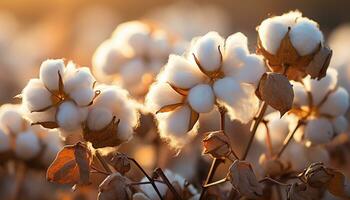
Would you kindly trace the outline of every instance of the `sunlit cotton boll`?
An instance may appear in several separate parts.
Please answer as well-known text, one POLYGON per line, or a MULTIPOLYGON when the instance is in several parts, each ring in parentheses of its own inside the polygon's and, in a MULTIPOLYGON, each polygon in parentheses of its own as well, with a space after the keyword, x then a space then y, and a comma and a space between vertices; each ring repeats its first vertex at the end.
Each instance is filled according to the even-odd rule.
POLYGON ((16 156, 17 156, 25 160, 33 158, 40 152, 41 148, 40 142, 38 136, 30 129, 25 132, 19 133, 16 139, 16 145, 15 150, 16 156))
POLYGON ((319 28, 317 23, 305 17, 302 17, 302 14, 298 11, 291 11, 291 12, 284 14, 280 16, 275 16, 267 19, 262 22, 258 28, 259 36, 263 46, 268 52, 272 54, 276 54, 280 46, 282 40, 288 31, 288 26, 291 29, 289 35, 291 41, 293 46, 301 56, 304 56, 313 53, 317 49, 318 45, 323 44, 323 35, 319 28))
POLYGON ((347 91, 344 88, 340 87, 339 87, 328 96, 327 99, 322 106, 321 105, 320 112, 323 113, 328 114, 335 117, 337 116, 344 115, 348 109, 349 107, 349 95, 347 91))
POLYGON ((88 108, 80 108, 76 106, 73 102, 69 101, 62 103, 59 107, 56 115, 57 121, 60 127, 61 127, 65 130, 69 131, 73 131, 79 129, 81 126, 82 122, 86 119, 88 108))
POLYGON ((40 79, 49 90, 58 90, 59 84, 59 78, 58 73, 59 73, 63 76, 64 69, 65 65, 63 60, 56 59, 50 59, 43 62, 40 67, 40 79))
POLYGON ((42 82, 38 79, 31 79, 25 87, 22 92, 22 101, 23 105, 27 108, 29 112, 36 111, 52 105, 51 98, 51 93, 47 90, 42 82))
POLYGON ((196 112, 201 113, 205 113, 209 112, 213 109, 214 105, 215 98, 214 95, 212 88, 208 85, 204 84, 199 84, 192 88, 191 89, 188 96, 188 100, 190 105, 196 112))

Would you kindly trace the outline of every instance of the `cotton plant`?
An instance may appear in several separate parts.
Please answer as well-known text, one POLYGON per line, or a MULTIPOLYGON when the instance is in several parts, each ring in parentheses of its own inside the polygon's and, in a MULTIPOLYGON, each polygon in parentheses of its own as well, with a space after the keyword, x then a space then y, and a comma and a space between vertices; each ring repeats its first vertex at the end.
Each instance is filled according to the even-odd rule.
POLYGON ((175 55, 170 55, 168 62, 162 71, 157 77, 157 81, 152 85, 149 92, 146 97, 146 105, 149 110, 156 114, 160 136, 169 140, 173 146, 180 146, 184 144, 191 132, 195 132, 197 128, 195 125, 201 113, 207 113, 213 110, 215 106, 226 109, 231 119, 236 119, 246 123, 254 116, 258 108, 259 101, 254 93, 257 84, 261 76, 265 71, 263 61, 261 57, 254 54, 250 54, 247 45, 247 38, 241 33, 237 33, 230 36, 225 40, 217 32, 210 32, 205 35, 194 39, 191 44, 185 55, 181 56, 175 55))
POLYGON ((166 62, 169 54, 174 53, 181 54, 187 42, 185 42, 158 26, 154 24, 140 21, 131 21, 120 24, 113 33, 111 37, 102 43, 96 50, 93 56, 92 61, 93 69, 99 79, 103 82, 114 82, 119 84, 124 88, 128 90, 132 96, 142 100, 154 78, 166 62))
POLYGON ((47 167, 54 159, 58 151, 62 148, 63 144, 59 136, 58 130, 50 130, 36 126, 30 126, 30 123, 23 117, 20 105, 12 104, 5 104, 0 107, 0 133, 1 137, 0 146, 0 154, 6 158, 25 162, 29 166, 38 166, 47 167))

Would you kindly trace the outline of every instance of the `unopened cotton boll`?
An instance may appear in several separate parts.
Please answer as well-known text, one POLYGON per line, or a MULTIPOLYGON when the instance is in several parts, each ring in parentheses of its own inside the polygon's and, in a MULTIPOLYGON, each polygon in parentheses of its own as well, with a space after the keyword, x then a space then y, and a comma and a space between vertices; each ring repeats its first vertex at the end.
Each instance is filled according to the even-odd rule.
POLYGON ((304 138, 313 145, 322 144, 329 142, 333 137, 334 135, 333 129, 332 125, 330 121, 324 118, 315 118, 317 119, 312 119, 308 121, 306 126, 304 130, 304 138))
POLYGON ((348 123, 347 119, 343 116, 339 116, 339 117, 333 119, 332 122, 333 128, 335 132, 335 133, 339 134, 344 132, 346 131, 348 127, 348 123))
POLYGON ((174 91, 169 84, 161 82, 157 82, 153 84, 152 85, 145 99, 145 105, 146 103, 148 109, 155 113, 156 112, 161 108, 164 106, 179 103, 181 102, 183 97, 174 91))
POLYGON ((174 55, 170 55, 168 62, 165 67, 164 71, 160 76, 162 79, 163 73, 166 79, 170 83, 177 87, 181 88, 186 89, 190 88, 201 82, 203 80, 204 76, 195 64, 189 61, 185 58, 180 56, 174 55))
POLYGON ((335 117, 336 116, 344 115, 348 109, 349 107, 349 95, 347 91, 344 88, 340 87, 339 87, 327 97, 327 99, 321 107, 319 111, 320 113, 324 114, 328 114, 335 117))
POLYGON ((120 74, 123 82, 126 88, 130 84, 140 84, 142 77, 144 74, 146 70, 146 67, 141 59, 134 59, 127 62, 121 67, 120 74))
POLYGON ((11 142, 10 137, 7 133, 0 129, 0 153, 2 152, 6 152, 4 151, 10 150, 11 146, 11 142))
POLYGON ((40 142, 39 139, 36 134, 29 129, 28 131, 20 133, 17 137, 16 140, 16 146, 15 150, 16 156, 17 156, 23 159, 29 159, 33 158, 40 152, 41 148, 40 142))
POLYGON ((50 59, 43 62, 40 67, 40 79, 48 89, 53 91, 58 90, 59 84, 59 77, 58 73, 60 73, 61 76, 63 76, 64 68, 64 61, 61 59, 50 59))
POLYGON ((45 87, 42 82, 38 79, 31 79, 25 87, 22 92, 23 104, 27 107, 29 111, 34 111, 42 109, 51 105, 52 105, 51 98, 51 94, 45 87))
POLYGON ((72 131, 76 130, 80 128, 82 122, 86 117, 87 108, 81 108, 77 107, 74 103, 70 101, 66 101, 59 106, 56 116, 59 127, 63 129, 68 131, 72 131))
POLYGON ((88 126, 90 130, 97 131, 101 130, 107 126, 112 120, 113 119, 113 115, 111 111, 103 107, 97 107, 95 108, 94 108, 90 111, 89 112, 87 122, 88 126))
POLYGON ((214 32, 210 32, 196 40, 192 50, 191 51, 197 58, 198 59, 201 66, 207 71, 213 71, 217 70, 221 66, 221 62, 222 56, 218 48, 219 48, 220 46, 221 52, 224 46, 224 40, 218 33, 214 32))
POLYGON ((199 84, 192 88, 191 89, 187 98, 190 105, 196 112, 201 113, 205 113, 209 112, 213 109, 214 105, 215 99, 211 86, 210 86, 206 84, 199 84))
POLYGON ((300 55, 303 56, 313 53, 317 49, 319 45, 323 43, 323 35, 321 31, 319 29, 317 24, 313 21, 306 18, 300 18, 295 20, 297 21, 297 22, 295 26, 293 26, 290 32, 290 38, 293 45, 300 55))

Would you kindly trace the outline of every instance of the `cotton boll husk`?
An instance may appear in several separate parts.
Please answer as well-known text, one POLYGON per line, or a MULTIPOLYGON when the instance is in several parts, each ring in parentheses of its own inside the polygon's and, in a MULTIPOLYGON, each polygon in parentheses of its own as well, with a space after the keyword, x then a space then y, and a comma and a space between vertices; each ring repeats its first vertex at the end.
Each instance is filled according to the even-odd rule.
POLYGON ((59 127, 67 131, 73 131, 80 128, 81 127, 81 123, 84 121, 87 116, 87 108, 86 107, 82 108, 77 107, 74 103, 70 101, 66 101, 59 106, 56 116, 59 127))
POLYGON ((294 82, 293 80, 292 84, 293 86, 294 96, 293 103, 294 105, 302 107, 303 106, 308 106, 309 102, 307 92, 305 89, 305 87, 299 82, 294 82))
POLYGON ((216 32, 210 32, 205 35, 195 40, 191 52, 192 53, 196 56, 199 61, 201 66, 207 71, 214 71, 218 69, 221 65, 221 56, 220 51, 218 49, 219 45, 222 52, 224 48, 224 39, 216 32))
POLYGON ((63 77, 64 67, 65 65, 63 60, 61 59, 50 59, 43 62, 40 67, 40 79, 48 89, 53 91, 58 90, 59 84, 59 78, 58 71, 63 77))
POLYGON ((70 93, 70 98, 72 98, 77 105, 80 106, 86 106, 88 105, 92 102, 95 95, 95 91, 91 88, 80 88, 82 89, 77 89, 70 93))
POLYGON ((337 72, 335 69, 329 68, 327 71, 327 75, 323 78, 320 80, 315 80, 310 78, 309 76, 302 80, 304 84, 306 89, 311 92, 313 99, 314 106, 320 103, 321 101, 329 91, 335 88, 337 84, 337 72))
POLYGON ((70 93, 76 90, 78 90, 84 88, 91 88, 91 90, 93 85, 95 81, 95 80, 91 73, 89 68, 85 67, 78 68, 74 69, 75 68, 73 63, 69 63, 66 70, 64 78, 64 90, 66 93, 70 93), (68 68, 69 66, 73 66, 70 68, 68 68))
POLYGON ((116 73, 120 70, 120 66, 128 60, 130 55, 129 54, 127 48, 122 48, 120 47, 115 43, 111 40, 106 40, 98 47, 93 56, 92 61, 92 65, 94 69, 100 72, 105 75, 112 75, 116 73))
POLYGON ((131 21, 133 22, 127 22, 119 25, 112 35, 112 39, 120 41, 122 44, 129 45, 133 50, 135 55, 138 56, 142 56, 148 49, 150 41, 150 28, 144 23, 136 21, 131 21))
POLYGON ((122 78, 122 80, 126 88, 127 88, 129 84, 140 84, 143 75, 146 71, 146 67, 141 59, 137 59, 137 58, 127 62, 121 67, 120 74, 122 78))
POLYGON ((290 38, 293 45, 300 55, 303 56, 313 53, 318 47, 319 45, 323 43, 323 35, 321 31, 319 29, 317 23, 313 21, 306 18, 298 18, 295 26, 293 26, 290 32, 290 38))
POLYGON ((288 30, 288 24, 285 24, 279 16, 275 17, 269 18, 263 21, 258 28, 258 32, 262 45, 268 52, 272 54, 276 54, 282 40, 286 34, 288 30))
POLYGON ((6 132, 1 129, 0 130, 0 152, 4 152, 8 150, 10 150, 11 146, 11 142, 10 137, 6 132))
POLYGON ((167 81, 177 87, 185 89, 188 89, 192 87, 201 82, 204 78, 204 74, 201 73, 199 69, 194 63, 189 61, 185 58, 180 56, 174 55, 170 55, 168 62, 165 66, 165 68, 162 73, 158 75, 158 79, 162 80, 167 81))
POLYGON ((253 86, 243 83, 239 84, 233 79, 229 77, 226 77, 215 82, 213 86, 214 92, 219 101, 219 103, 225 106, 231 119, 236 119, 242 122, 242 123, 246 123, 252 119, 256 113, 258 109, 259 105, 259 101, 255 94, 255 90, 253 86))
POLYGON ((112 120, 113 119, 113 115, 111 111, 106 108, 102 107, 96 107, 89 111, 89 112, 87 120, 88 127, 90 130, 97 131, 101 130, 107 126, 112 120))
POLYGON ((15 150, 16 156, 17 156, 23 159, 29 159, 33 158, 40 152, 41 148, 40 142, 39 139, 36 134, 29 129, 28 131, 20 133, 17 137, 16 140, 16 146, 15 150))
POLYGON ((28 125, 27 123, 22 116, 20 109, 20 105, 6 104, 4 105, 2 105, 0 109, 0 126, 2 126, 7 129, 8 129, 9 132, 13 134, 16 134, 23 131, 24 127, 28 125))
POLYGON ((171 51, 171 45, 169 39, 169 37, 165 31, 161 30, 154 30, 156 31, 152 32, 152 37, 150 42, 148 51, 150 55, 151 58, 160 58, 167 57, 171 51))
POLYGON ((198 84, 190 90, 187 98, 190 105, 196 112, 201 113, 205 113, 209 112, 213 109, 215 100, 214 94, 212 89, 211 86, 210 86, 206 84, 198 84))
MULTIPOLYGON (((279 112, 274 112, 265 116, 264 119, 268 120, 267 126, 269 130, 270 137, 273 148, 275 149, 279 148, 282 144, 285 137, 288 135, 289 131, 289 125, 288 116, 286 115, 281 118, 279 112)), ((262 144, 264 145, 266 142, 266 136, 267 132, 266 127, 265 125, 261 123, 258 128, 256 136, 258 141, 262 144)))
POLYGON ((38 79, 31 79, 22 91, 22 100, 23 104, 27 107, 29 111, 33 111, 42 109, 51 105, 52 105, 51 98, 51 94, 45 87, 42 82, 38 79))
POLYGON ((260 79, 265 72, 266 71, 264 62, 262 57, 254 54, 247 56, 241 66, 239 66, 236 73, 233 77, 234 77, 236 81, 243 83, 247 83, 252 84, 255 86, 257 86, 260 79))
MULTIPOLYGON (((168 139, 170 144, 174 147, 179 147, 183 146, 186 142, 188 138, 188 131, 191 110, 190 110, 189 106, 182 106, 170 112, 162 113, 157 114, 156 116, 158 120, 158 128, 160 132, 160 136, 163 138, 168 139)), ((194 127, 195 130, 198 127, 194 127)))
POLYGON ((340 87, 333 92, 329 95, 327 99, 321 107, 319 111, 320 113, 324 114, 328 114, 335 117, 337 116, 344 115, 348 109, 349 107, 349 95, 347 91, 344 88, 340 87))
POLYGON ((347 119, 343 116, 339 116, 339 117, 333 119, 332 122, 333 128, 335 133, 339 134, 344 132, 346 131, 348 127, 348 123, 347 119))
POLYGON ((330 121, 324 118, 316 118, 308 121, 304 131, 304 139, 311 143, 312 145, 323 144, 328 142, 333 138, 334 134, 332 125, 330 121))

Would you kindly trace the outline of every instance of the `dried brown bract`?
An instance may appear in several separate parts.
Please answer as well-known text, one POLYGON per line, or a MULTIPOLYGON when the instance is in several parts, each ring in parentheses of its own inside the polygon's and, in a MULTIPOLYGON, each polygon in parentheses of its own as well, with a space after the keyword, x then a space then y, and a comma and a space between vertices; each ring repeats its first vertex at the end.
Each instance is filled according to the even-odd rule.
POLYGON ((110 175, 100 184, 99 189, 98 200, 124 200, 131 199, 131 198, 132 193, 128 186, 130 182, 127 178, 118 173, 115 173, 110 175))
POLYGON ((205 138, 203 139, 204 153, 204 154, 208 154, 212 156, 214 158, 224 158, 229 156, 231 152, 231 148, 229 142, 229 138, 225 135, 223 131, 215 131, 213 132, 209 132, 205 138))
POLYGON ((117 171, 123 175, 129 171, 130 171, 131 167, 131 165, 130 161, 126 155, 121 153, 116 153, 112 158, 110 161, 110 163, 117 171))

